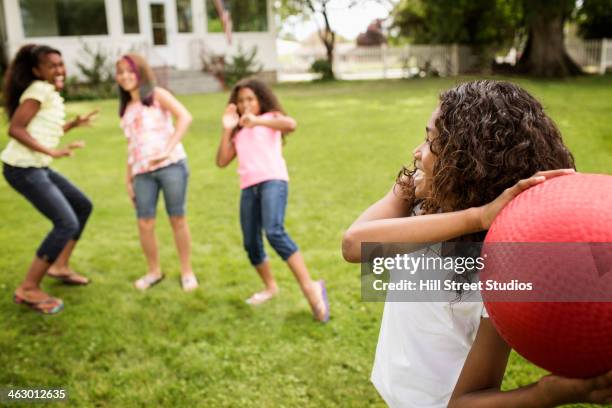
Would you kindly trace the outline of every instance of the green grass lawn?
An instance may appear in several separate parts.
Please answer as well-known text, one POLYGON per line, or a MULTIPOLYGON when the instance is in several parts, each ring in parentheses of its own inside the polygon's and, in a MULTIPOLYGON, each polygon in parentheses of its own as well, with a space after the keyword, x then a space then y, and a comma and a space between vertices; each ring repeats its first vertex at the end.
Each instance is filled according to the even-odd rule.
MULTIPOLYGON (((131 282, 147 271, 138 240, 135 216, 123 185, 127 144, 118 126, 117 100, 68 104, 70 115, 101 107, 101 116, 93 129, 78 129, 66 135, 66 141, 85 139, 88 145, 73 158, 57 160, 53 166, 77 184, 93 201, 95 209, 71 265, 94 280, 85 288, 67 287, 45 279, 44 289, 64 300, 66 309, 57 316, 42 316, 12 303, 12 294, 50 224, 1 179, 0 196, 0 386, 66 387, 71 406, 204 406, 208 407, 385 406, 369 381, 383 304, 360 302, 360 267, 343 262, 340 250, 342 233, 359 213, 389 190, 401 165, 412 162, 412 149, 424 138, 424 126, 437 101, 437 94, 460 79, 417 80, 283 85, 276 88, 285 109, 298 120, 298 130, 288 138, 284 150, 291 177, 286 227, 302 250, 313 277, 327 280, 333 317, 327 326, 315 323, 292 275, 275 253, 271 261, 281 289, 279 298, 255 309, 243 301, 261 285, 242 248, 238 217, 239 190, 235 164, 222 171, 213 165, 220 131, 220 116, 227 99, 226 93, 180 97, 196 119, 184 141, 191 171, 188 201, 189 221, 193 236, 193 263, 202 288, 188 295, 180 289, 178 260, 162 203, 158 209, 158 236, 165 281, 144 294, 136 291, 131 282)), ((560 127, 581 171, 612 173, 612 76, 555 81, 516 80, 539 98, 560 127)), ((509 389, 535 381, 544 373, 514 354, 503 385, 509 389)))

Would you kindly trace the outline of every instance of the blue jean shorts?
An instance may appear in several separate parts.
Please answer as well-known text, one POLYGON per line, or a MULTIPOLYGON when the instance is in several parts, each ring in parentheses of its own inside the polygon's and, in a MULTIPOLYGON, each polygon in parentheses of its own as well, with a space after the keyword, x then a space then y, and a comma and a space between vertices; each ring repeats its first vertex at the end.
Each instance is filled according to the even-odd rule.
POLYGON ((135 195, 137 218, 155 218, 158 199, 160 190, 163 192, 165 206, 168 216, 185 216, 187 184, 188 182, 189 172, 186 160, 182 160, 168 166, 145 173, 136 175, 133 180, 133 187, 135 195))

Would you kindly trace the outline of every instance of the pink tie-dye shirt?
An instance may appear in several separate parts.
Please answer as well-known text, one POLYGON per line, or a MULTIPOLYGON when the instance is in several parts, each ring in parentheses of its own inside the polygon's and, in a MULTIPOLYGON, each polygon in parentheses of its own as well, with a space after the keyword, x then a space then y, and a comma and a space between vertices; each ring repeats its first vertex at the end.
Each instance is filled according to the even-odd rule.
POLYGON ((167 159, 153 166, 149 165, 150 158, 164 151, 174 132, 171 113, 163 109, 156 100, 151 106, 146 106, 139 102, 133 102, 128 105, 121 120, 121 126, 128 141, 128 162, 133 176, 165 167, 186 158, 186 153, 181 143, 177 144, 167 159))

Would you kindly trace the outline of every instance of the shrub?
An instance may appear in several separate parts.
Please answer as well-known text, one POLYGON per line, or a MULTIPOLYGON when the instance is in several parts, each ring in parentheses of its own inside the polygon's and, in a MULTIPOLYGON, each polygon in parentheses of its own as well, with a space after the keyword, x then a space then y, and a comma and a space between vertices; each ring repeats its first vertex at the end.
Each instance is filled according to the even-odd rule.
POLYGON ((64 94, 66 100, 86 100, 110 98, 116 96, 112 63, 109 55, 100 48, 94 49, 86 43, 83 43, 82 50, 84 57, 80 62, 77 62, 77 66, 83 79, 81 80, 74 76, 68 78, 64 94))
POLYGON ((310 68, 310 72, 311 72, 321 75, 320 80, 331 80, 335 79, 332 68, 332 66, 327 59, 316 59, 312 64, 310 68))
POLYGON ((224 87, 231 87, 241 79, 247 77, 255 75, 261 72, 262 68, 261 64, 257 62, 256 56, 258 51, 257 46, 253 46, 249 51, 245 50, 240 43, 236 54, 228 58, 221 55, 217 55, 203 52, 201 57, 202 59, 203 71, 209 73, 217 78, 221 82, 224 87))

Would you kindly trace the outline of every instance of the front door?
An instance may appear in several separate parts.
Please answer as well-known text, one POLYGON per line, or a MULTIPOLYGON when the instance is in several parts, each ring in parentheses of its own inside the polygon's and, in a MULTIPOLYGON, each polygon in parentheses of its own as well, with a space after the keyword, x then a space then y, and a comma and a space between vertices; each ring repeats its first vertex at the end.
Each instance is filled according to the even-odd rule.
POLYGON ((169 0, 151 0, 149 4, 150 41, 153 51, 150 57, 150 64, 154 66, 166 65, 173 65, 174 58, 173 53, 173 48, 171 43, 174 36, 169 34, 168 18, 169 4, 169 0))

